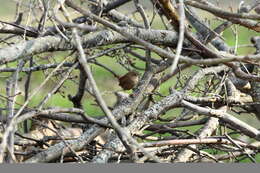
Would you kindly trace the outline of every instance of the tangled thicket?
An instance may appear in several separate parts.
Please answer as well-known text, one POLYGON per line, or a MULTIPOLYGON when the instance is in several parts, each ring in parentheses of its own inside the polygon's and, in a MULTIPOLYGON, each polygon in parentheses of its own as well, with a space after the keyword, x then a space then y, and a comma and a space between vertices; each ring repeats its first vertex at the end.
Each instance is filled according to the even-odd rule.
POLYGON ((73 162, 92 162, 96 163, 119 162, 133 162, 137 163, 152 162, 222 162, 259 161, 260 132, 248 119, 256 117, 260 120, 260 72, 259 68, 260 52, 260 8, 260 1, 238 2, 232 7, 224 8, 227 4, 214 3, 204 0, 87 0, 76 1, 68 0, 62 1, 41 0, 37 1, 18 1, 16 5, 15 21, 0 21, 0 47, 1 97, 1 132, 0 163, 73 162), (139 82, 132 90, 122 91, 118 85, 119 74, 128 71, 139 71, 139 82), (243 44, 238 41, 242 36, 243 44))

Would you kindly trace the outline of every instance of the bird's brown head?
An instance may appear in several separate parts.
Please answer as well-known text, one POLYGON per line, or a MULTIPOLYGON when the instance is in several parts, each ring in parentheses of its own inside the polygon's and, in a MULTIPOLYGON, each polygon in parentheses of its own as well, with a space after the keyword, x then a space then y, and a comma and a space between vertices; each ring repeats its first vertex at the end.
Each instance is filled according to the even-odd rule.
POLYGON ((127 75, 133 77, 138 77, 139 75, 137 71, 131 71, 126 74, 127 75))
POLYGON ((129 90, 135 87, 135 86, 138 82, 139 78, 139 76, 138 72, 134 71, 131 71, 127 73, 126 74, 119 78, 119 85, 125 90, 129 90))

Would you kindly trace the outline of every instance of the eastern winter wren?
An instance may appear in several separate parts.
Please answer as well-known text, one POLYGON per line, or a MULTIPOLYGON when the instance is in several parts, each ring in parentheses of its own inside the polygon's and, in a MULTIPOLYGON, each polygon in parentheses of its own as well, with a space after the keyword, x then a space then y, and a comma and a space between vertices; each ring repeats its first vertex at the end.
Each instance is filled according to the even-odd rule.
POLYGON ((137 81, 139 80, 138 73, 134 71, 131 71, 127 73, 123 76, 118 78, 119 82, 119 85, 125 90, 129 90, 135 87, 135 85, 139 82, 137 81))

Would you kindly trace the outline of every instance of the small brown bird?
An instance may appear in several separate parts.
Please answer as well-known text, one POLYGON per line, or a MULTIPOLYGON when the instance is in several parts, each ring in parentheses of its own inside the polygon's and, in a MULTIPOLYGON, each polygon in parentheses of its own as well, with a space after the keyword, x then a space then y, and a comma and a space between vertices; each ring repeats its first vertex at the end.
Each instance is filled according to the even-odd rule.
POLYGON ((135 71, 131 71, 127 73, 123 76, 118 78, 119 82, 119 86, 120 86, 125 90, 129 90, 135 87, 135 86, 138 82, 139 78, 138 73, 135 71))

